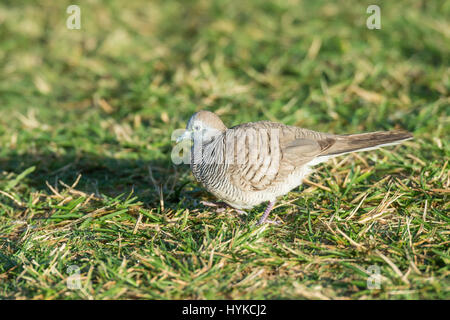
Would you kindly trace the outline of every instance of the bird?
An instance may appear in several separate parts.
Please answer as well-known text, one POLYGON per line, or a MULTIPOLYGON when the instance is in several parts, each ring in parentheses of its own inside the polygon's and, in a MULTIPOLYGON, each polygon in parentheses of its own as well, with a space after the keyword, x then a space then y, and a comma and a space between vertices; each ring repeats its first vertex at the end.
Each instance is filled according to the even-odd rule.
POLYGON ((303 181, 312 171, 313 167, 332 158, 348 153, 371 150, 398 144, 413 138, 412 134, 406 131, 382 131, 354 134, 336 134, 324 133, 271 121, 250 122, 227 128, 218 115, 206 110, 201 110, 191 116, 183 133, 178 137, 177 142, 190 141, 189 157, 190 167, 195 179, 199 182, 212 194, 221 201, 238 210, 250 209, 265 202, 269 203, 257 224, 264 224, 279 197, 283 196, 301 185, 303 181))

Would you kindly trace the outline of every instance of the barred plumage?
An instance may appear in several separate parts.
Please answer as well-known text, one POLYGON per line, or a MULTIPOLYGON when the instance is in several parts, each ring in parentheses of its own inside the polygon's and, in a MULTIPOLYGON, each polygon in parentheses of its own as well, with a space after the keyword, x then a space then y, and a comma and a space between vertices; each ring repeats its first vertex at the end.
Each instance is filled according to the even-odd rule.
POLYGON ((368 150, 388 145, 396 144, 412 138, 411 133, 398 131, 388 132, 378 132, 349 135, 334 135, 268 121, 255 122, 242 124, 228 129, 216 114, 206 111, 200 111, 192 116, 188 123, 186 132, 193 141, 191 153, 191 169, 196 179, 205 186, 207 190, 226 203, 237 209, 248 209, 269 200, 269 206, 260 222, 266 218, 277 197, 282 196, 301 184, 303 179, 310 171, 310 167, 336 156, 350 152, 368 150))

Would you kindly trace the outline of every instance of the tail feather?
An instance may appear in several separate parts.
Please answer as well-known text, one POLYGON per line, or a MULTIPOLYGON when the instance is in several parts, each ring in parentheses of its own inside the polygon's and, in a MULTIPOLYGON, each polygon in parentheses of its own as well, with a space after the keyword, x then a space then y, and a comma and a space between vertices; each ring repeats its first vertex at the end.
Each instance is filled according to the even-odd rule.
POLYGON ((357 134, 335 136, 336 142, 320 156, 330 156, 343 154, 352 152, 372 150, 385 146, 394 145, 413 138, 411 133, 403 131, 387 131, 376 132, 357 134))

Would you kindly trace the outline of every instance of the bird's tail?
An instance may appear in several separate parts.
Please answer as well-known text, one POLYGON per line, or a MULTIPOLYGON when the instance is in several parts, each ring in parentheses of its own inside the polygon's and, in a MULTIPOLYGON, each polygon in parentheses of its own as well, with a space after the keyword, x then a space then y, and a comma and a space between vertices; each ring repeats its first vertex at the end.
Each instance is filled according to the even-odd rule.
POLYGON ((414 137, 411 133, 403 131, 379 131, 381 132, 376 132, 357 134, 335 136, 336 142, 320 156, 335 156, 347 153, 371 150, 386 146, 395 145, 403 142, 404 141, 412 139, 414 137))

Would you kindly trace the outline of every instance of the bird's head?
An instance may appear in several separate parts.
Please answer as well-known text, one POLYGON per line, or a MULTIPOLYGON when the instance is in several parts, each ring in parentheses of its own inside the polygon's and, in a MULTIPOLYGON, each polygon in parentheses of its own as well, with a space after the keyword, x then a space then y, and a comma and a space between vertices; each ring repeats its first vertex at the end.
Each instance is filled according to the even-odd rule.
POLYGON ((194 114, 193 114, 188 122, 185 133, 178 138, 177 142, 188 139, 196 141, 200 141, 203 143, 209 142, 217 136, 223 133, 227 128, 221 120, 217 115, 211 112, 207 111, 200 111, 194 114))

